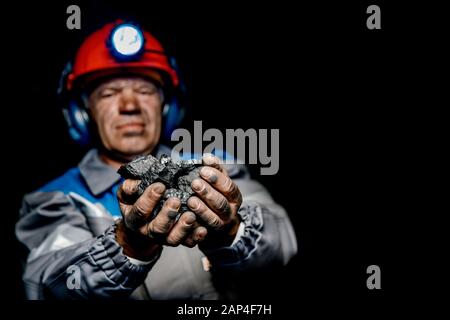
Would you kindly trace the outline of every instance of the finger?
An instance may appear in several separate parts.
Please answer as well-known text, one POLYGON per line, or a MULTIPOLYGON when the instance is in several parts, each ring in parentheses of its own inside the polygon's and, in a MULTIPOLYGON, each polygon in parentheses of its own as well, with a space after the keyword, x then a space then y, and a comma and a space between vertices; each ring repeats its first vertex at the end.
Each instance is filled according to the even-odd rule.
POLYGON ((200 242, 204 240, 207 234, 207 230, 205 227, 198 225, 198 226, 193 228, 193 230, 184 241, 183 244, 184 245, 191 248, 198 244, 200 242))
POLYGON ((197 197, 194 196, 189 199, 187 203, 190 209, 209 227, 215 230, 220 230, 224 225, 224 221, 214 212, 202 201, 197 197))
POLYGON ((194 179, 192 183, 192 188, 207 205, 210 208, 222 218, 227 218, 231 213, 231 209, 227 199, 220 193, 216 190, 208 183, 201 179, 194 179))
POLYGON ((195 179, 192 183, 192 188, 200 197, 206 204, 209 207, 222 218, 227 218, 231 213, 231 209, 227 199, 210 185, 210 184, 201 179, 195 179))
POLYGON ((227 171, 221 163, 221 160, 217 157, 211 154, 207 153, 203 155, 202 159, 202 163, 207 166, 210 166, 218 170, 223 173, 223 174, 228 175, 227 171))
POLYGON ((233 180, 216 169, 209 167, 203 167, 200 171, 200 176, 208 182, 221 194, 230 202, 235 203, 241 204, 242 200, 242 196, 240 191, 237 185, 233 181, 233 180))
POLYGON ((146 226, 147 230, 144 230, 145 227, 142 228, 143 233, 149 236, 155 238, 160 236, 157 235, 164 235, 168 233, 175 222, 175 220, 178 215, 178 211, 181 205, 181 203, 179 199, 175 197, 171 197, 165 202, 161 210, 151 222, 146 226))
POLYGON ((126 179, 119 188, 117 192, 117 195, 119 202, 126 204, 133 204, 136 200, 138 197, 137 190, 138 192, 138 187, 140 183, 140 180, 128 179, 126 179))
POLYGON ((154 183, 147 188, 144 192, 137 200, 134 205, 125 207, 126 212, 124 212, 125 217, 124 219, 125 225, 133 230, 135 230, 147 222, 147 219, 150 217, 153 210, 158 203, 162 196, 165 190, 165 186, 161 183, 154 183))
POLYGON ((197 220, 193 223, 192 230, 183 241, 182 244, 185 246, 193 248, 197 243, 194 239, 194 231, 195 233, 197 228, 202 227, 198 221, 197 220))
POLYGON ((169 233, 166 239, 168 245, 173 246, 177 246, 182 243, 182 242, 188 235, 191 231, 196 220, 195 214, 189 211, 187 211, 182 214, 169 233))

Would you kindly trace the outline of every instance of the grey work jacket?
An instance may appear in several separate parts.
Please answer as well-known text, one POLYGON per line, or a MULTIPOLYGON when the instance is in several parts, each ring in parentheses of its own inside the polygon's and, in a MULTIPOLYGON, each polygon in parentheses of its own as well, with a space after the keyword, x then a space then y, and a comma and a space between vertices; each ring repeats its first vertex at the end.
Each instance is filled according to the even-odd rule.
MULTIPOLYGON (((164 246, 161 254, 148 264, 142 264, 125 256, 115 239, 114 222, 120 215, 116 192, 122 180, 115 170, 101 161, 96 149, 89 151, 77 167, 69 170, 62 176, 52 181, 40 189, 25 196, 16 228, 16 236, 29 250, 23 277, 27 299, 82 299, 87 298, 176 299, 217 299, 221 298, 212 276, 220 278, 221 272, 233 272, 242 273, 267 266, 285 265, 297 253, 297 243, 293 229, 285 210, 274 202, 267 190, 259 183, 251 179, 244 166, 227 165, 229 174, 239 187, 243 196, 243 203, 238 213, 244 226, 243 231, 230 247, 219 248, 208 252, 202 252, 197 246, 193 248, 164 246)), ((160 146, 156 155, 171 152, 166 147, 160 146)))

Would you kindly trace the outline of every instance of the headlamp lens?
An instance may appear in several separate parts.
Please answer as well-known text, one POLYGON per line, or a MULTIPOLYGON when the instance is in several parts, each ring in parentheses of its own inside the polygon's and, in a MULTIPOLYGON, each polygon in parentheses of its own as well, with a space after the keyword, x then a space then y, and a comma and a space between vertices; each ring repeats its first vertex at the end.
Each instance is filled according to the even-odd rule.
POLYGON ((136 27, 129 24, 125 24, 115 28, 111 36, 112 45, 114 50, 117 54, 122 56, 126 58, 130 58, 140 53, 142 49, 144 44, 144 40, 142 32, 136 27))

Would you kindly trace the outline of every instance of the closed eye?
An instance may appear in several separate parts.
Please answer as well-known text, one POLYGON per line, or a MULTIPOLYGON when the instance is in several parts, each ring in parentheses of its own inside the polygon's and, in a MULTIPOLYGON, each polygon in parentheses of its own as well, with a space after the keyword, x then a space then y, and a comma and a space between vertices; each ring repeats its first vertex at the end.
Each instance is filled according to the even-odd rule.
POLYGON ((147 95, 152 95, 156 93, 157 93, 158 89, 157 91, 156 87, 154 88, 141 88, 136 91, 140 94, 147 95))
POLYGON ((106 98, 114 96, 118 91, 119 90, 109 89, 104 89, 106 90, 103 90, 99 93, 99 97, 102 98, 106 98))

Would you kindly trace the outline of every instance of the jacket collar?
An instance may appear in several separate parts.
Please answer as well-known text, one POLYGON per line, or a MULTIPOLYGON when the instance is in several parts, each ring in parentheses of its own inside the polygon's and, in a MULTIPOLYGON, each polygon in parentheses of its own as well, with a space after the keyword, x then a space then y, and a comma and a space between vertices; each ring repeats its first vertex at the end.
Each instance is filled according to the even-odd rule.
MULTIPOLYGON (((78 166, 81 174, 87 185, 91 193, 95 196, 97 196, 113 187, 122 178, 115 169, 103 162, 100 158, 97 149, 91 149, 82 159, 78 166)), ((158 157, 164 153, 170 155, 170 150, 167 146, 161 145, 152 153, 158 157)))

